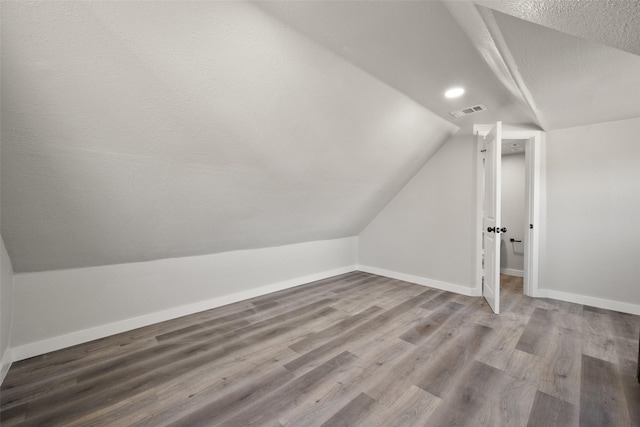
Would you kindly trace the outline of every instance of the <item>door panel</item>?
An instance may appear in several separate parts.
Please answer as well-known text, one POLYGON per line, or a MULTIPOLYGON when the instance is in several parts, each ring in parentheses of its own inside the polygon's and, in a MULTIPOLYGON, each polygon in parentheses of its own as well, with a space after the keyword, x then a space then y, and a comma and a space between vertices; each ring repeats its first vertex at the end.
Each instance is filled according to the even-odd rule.
POLYGON ((484 177, 485 183, 483 224, 484 268, 483 295, 494 312, 499 314, 500 292, 500 237, 501 181, 501 155, 502 133, 502 122, 497 122, 495 126, 484 139, 485 159, 484 177))

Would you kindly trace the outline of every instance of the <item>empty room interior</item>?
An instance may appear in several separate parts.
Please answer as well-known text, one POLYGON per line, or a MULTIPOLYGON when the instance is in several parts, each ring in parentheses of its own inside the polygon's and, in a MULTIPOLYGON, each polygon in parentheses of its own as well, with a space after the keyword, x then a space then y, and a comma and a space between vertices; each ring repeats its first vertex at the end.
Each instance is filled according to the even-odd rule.
POLYGON ((0 425, 5 426, 623 426, 640 426, 640 2, 635 0, 355 1, 1 1, 0 21, 0 217, 2 244, 0 271, 0 425))

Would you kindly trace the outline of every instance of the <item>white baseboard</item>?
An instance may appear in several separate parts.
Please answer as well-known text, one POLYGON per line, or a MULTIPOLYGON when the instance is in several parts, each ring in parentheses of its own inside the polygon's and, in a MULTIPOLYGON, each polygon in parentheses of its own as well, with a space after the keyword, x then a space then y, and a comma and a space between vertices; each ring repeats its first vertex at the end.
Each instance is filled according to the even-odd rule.
POLYGON ((538 289, 533 297, 549 298, 569 302, 610 310, 622 312, 636 315, 640 315, 640 305, 617 301, 600 298, 581 295, 560 291, 545 289, 538 289))
POLYGON ((413 283, 442 290, 448 291, 469 296, 481 296, 481 291, 479 291, 474 287, 469 287, 417 276, 407 274, 363 265, 358 265, 357 268, 360 271, 387 277, 413 283))
POLYGON ((501 268, 500 270, 501 274, 512 275, 510 276, 520 277, 524 277, 524 272, 525 271, 521 270, 506 268, 501 268))
POLYGON ((10 368, 12 363, 12 351, 10 348, 6 349, 1 359, 0 379, 0 383, 1 385, 4 380, 4 379, 10 368))
POLYGON ((356 264, 271 284, 191 304, 181 306, 137 317, 119 321, 23 345, 12 348, 10 354, 10 361, 17 361, 43 354, 53 351, 142 327, 226 305, 259 296, 305 284, 357 270, 356 264))

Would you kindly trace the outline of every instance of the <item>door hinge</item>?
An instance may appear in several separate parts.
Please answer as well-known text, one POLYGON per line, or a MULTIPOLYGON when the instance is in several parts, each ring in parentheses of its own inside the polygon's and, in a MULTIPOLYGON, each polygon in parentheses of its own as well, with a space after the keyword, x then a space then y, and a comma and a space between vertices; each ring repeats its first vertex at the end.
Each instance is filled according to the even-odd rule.
POLYGON ((533 224, 529 224, 529 229, 533 229, 533 224))

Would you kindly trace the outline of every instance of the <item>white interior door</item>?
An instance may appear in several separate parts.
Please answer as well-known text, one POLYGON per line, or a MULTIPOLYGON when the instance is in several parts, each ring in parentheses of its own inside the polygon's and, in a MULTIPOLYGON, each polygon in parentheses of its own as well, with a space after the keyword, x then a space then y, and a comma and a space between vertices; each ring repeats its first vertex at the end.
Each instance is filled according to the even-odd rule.
POLYGON ((483 231, 484 264, 483 296, 495 313, 499 314, 500 292, 500 234, 501 186, 501 155, 502 133, 502 122, 497 122, 484 140, 485 167, 484 172, 485 189, 484 196, 483 231))

